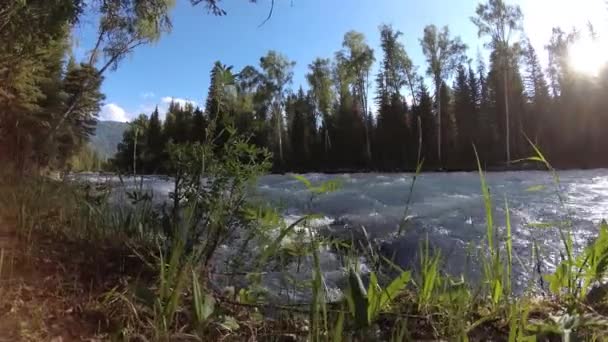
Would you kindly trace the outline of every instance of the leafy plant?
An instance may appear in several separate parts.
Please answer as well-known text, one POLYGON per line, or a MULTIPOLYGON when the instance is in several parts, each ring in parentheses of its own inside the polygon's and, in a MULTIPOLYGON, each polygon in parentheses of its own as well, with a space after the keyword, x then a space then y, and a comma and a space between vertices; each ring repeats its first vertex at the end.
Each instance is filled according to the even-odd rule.
POLYGON ((196 323, 200 326, 204 326, 208 322, 209 318, 214 314, 216 302, 215 299, 212 295, 208 293, 204 293, 200 284, 199 277, 197 273, 192 269, 192 293, 193 297, 192 299, 194 312, 195 312, 196 323))
POLYGON ((370 278, 367 290, 365 288, 359 273, 354 266, 349 267, 348 282, 349 286, 345 298, 350 312, 355 321, 355 325, 359 328, 367 328, 374 322, 382 311, 387 309, 392 302, 397 298, 411 279, 410 272, 403 271, 384 288, 381 287, 374 272, 370 273, 370 278))

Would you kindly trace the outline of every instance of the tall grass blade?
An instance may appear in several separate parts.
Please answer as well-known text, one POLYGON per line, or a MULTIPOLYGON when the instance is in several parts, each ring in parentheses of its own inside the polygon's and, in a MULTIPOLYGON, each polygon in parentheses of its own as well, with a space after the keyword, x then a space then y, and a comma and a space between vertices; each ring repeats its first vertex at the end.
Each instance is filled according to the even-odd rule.
POLYGON ((344 322, 345 316, 344 311, 340 311, 337 318, 336 323, 333 328, 332 340, 330 341, 335 342, 343 342, 344 322))
POLYGON ((512 257, 513 253, 512 252, 512 231, 510 213, 509 205, 507 200, 505 196, 505 202, 506 224, 507 235, 506 239, 507 261, 507 276, 506 281, 507 289, 507 295, 511 296, 511 289, 512 263, 513 265, 512 257))
POLYGON ((491 195, 490 197, 489 189, 487 185, 485 175, 482 169, 479 157, 475 145, 473 145, 474 152, 476 157, 479 175, 481 183, 481 187, 483 198, 486 216, 486 225, 487 231, 486 233, 488 241, 488 245, 491 252, 493 252, 495 248, 493 240, 494 233, 493 231, 494 225, 493 221, 492 206, 491 195))

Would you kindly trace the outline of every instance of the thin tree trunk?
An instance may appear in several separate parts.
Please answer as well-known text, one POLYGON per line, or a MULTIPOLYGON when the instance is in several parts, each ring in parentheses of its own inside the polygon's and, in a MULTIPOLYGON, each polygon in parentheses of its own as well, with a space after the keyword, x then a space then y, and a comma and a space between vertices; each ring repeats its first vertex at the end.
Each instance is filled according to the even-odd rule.
POLYGON ((441 107, 441 86, 438 82, 437 87, 436 93, 437 101, 437 107, 438 105, 437 111, 438 115, 437 116, 438 127, 437 128, 437 142, 438 160, 439 166, 441 169, 443 165, 442 160, 442 127, 441 116, 442 112, 441 107))
POLYGON ((283 147, 282 145, 281 118, 282 115, 280 105, 276 105, 276 109, 277 113, 276 112, 277 120, 277 132, 279 152, 279 157, 281 165, 282 167, 283 165, 283 147))
MULTIPOLYGON (((361 88, 361 100, 363 108, 364 122, 365 127, 366 143, 366 157, 368 164, 371 163, 372 158, 371 145, 369 134, 370 126, 369 128, 367 105, 367 99, 368 89, 362 85, 361 88)), ((366 75, 366 79, 365 83, 368 87, 369 83, 369 71, 366 75)))
POLYGON ((422 146, 423 142, 422 129, 421 118, 418 114, 417 119, 418 140, 417 159, 417 163, 416 168, 420 167, 422 152, 422 146))
MULTIPOLYGON (((81 85, 79 90, 74 97, 72 102, 70 105, 62 115, 60 119, 55 126, 52 127, 50 131, 45 138, 44 142, 48 143, 53 137, 55 133, 63 124, 69 116, 73 112, 80 101, 84 93, 85 88, 87 88, 89 83, 88 77, 81 85)), ((101 78, 105 72, 118 58, 139 46, 144 44, 146 42, 139 42, 132 45, 128 44, 127 48, 112 56, 101 69, 97 72, 97 76, 101 78)), ((90 61, 94 60, 93 54, 96 54, 96 51, 92 52, 90 61)), ((99 41, 96 45, 96 49, 99 48, 99 41)), ((88 65, 94 68, 94 65, 90 64, 88 65)))
POLYGON ((326 121, 324 131, 324 139, 325 155, 328 161, 329 159, 329 152, 331 148, 331 142, 329 134, 329 130, 327 122, 327 119, 326 121))
POLYGON ((504 92, 505 110, 506 133, 506 151, 507 163, 510 163, 511 159, 510 146, 510 126, 509 103, 509 99, 508 92, 507 88, 508 86, 507 67, 505 67, 503 78, 504 87, 503 92, 504 92))
POLYGON ((365 116, 364 120, 366 141, 366 159, 369 164, 371 161, 371 149, 370 142, 369 131, 367 114, 364 110, 364 116, 365 116))
MULTIPOLYGON (((421 159, 422 145, 422 127, 421 122, 420 109, 418 105, 411 75, 409 71, 406 73, 407 79, 412 97, 412 102, 413 106, 417 109, 419 115, 416 115, 416 122, 418 133, 418 147, 417 164, 420 164, 421 159)), ((418 167, 418 165, 415 166, 418 167)))
POLYGON ((136 176, 136 169, 137 151, 137 142, 138 134, 138 130, 136 127, 134 134, 134 143, 133 162, 133 175, 136 176))

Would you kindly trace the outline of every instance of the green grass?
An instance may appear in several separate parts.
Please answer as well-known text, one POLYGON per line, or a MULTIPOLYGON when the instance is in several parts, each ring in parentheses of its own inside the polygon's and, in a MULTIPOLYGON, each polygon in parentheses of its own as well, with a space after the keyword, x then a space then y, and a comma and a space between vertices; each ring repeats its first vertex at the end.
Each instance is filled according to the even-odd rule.
MULTIPOLYGON (((608 261, 608 224, 601 222, 596 240, 585 248, 574 248, 570 215, 564 208, 564 224, 555 225, 560 235, 563 259, 554 273, 543 276, 551 291, 549 296, 540 296, 529 291, 517 297, 512 293, 513 261, 519 259, 513 248, 509 201, 504 198, 505 227, 497 227, 494 215, 494 202, 483 171, 479 166, 480 187, 486 216, 485 253, 480 257, 481 281, 475 284, 463 276, 444 273, 442 256, 427 239, 420 244, 418 269, 404 271, 375 251, 371 240, 358 245, 355 241, 332 241, 318 235, 308 223, 314 216, 313 205, 316 198, 339 188, 339 180, 316 184, 300 176, 295 177, 309 189, 309 213, 291 225, 281 224, 279 215, 270 209, 235 201, 236 211, 227 209, 229 197, 218 202, 193 202, 180 208, 181 220, 166 220, 156 213, 149 198, 141 191, 134 191, 128 198, 130 205, 111 206, 108 201, 108 192, 39 178, 2 183, 1 216, 15 221, 21 238, 28 240, 39 231, 53 231, 64 236, 106 244, 111 241, 130 246, 149 276, 128 274, 107 293, 103 302, 107 314, 118 323, 117 336, 125 340, 143 336, 153 340, 231 338, 236 340, 261 334, 265 340, 279 339, 289 330, 304 340, 319 341, 439 339, 480 340, 484 338, 513 341, 594 339, 608 330, 608 301, 605 295, 589 299, 604 287, 608 261), (205 268, 218 245, 209 239, 225 241, 227 215, 240 215, 251 229, 240 250, 249 250, 253 240, 261 245, 250 262, 254 269, 234 269, 249 274, 250 286, 233 290, 234 296, 225 294, 209 286, 210 272, 205 268), (279 265, 294 259, 311 262, 312 268, 306 287, 312 296, 308 305, 277 305, 257 295, 264 271, 271 265, 279 265), (342 254, 347 272, 342 301, 329 303, 319 252, 331 246, 342 254), (217 215, 209 217, 212 230, 194 235, 201 223, 201 203, 217 215), (366 274, 361 273, 358 259, 362 254, 371 260, 372 270, 366 274), (283 242, 287 239, 299 241, 297 252, 283 242), (308 236, 298 235, 298 226, 305 226, 308 236)), ((545 164, 553 176, 558 201, 565 207, 557 173, 536 148, 537 156, 529 159, 545 164)), ((4 254, 0 252, 0 273, 3 265, 4 254)), ((537 250, 534 257, 543 258, 537 250)))

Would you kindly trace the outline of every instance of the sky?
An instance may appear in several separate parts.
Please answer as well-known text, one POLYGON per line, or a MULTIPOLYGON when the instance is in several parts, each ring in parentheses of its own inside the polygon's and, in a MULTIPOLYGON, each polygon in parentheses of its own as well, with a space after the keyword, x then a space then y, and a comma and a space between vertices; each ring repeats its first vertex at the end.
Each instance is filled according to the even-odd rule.
MULTIPOLYGON (((173 29, 155 44, 138 48, 120 64, 117 70, 107 72, 102 90, 107 96, 99 119, 106 120, 127 121, 142 113, 149 114, 157 105, 163 113, 171 101, 190 102, 203 106, 209 84, 209 74, 214 62, 218 60, 239 70, 246 65, 258 65, 260 57, 270 50, 275 50, 296 61, 292 89, 306 86, 305 76, 309 63, 317 57, 330 58, 340 49, 344 34, 352 29, 364 33, 370 46, 375 50, 377 61, 381 58, 378 25, 391 24, 396 29, 403 32, 401 39, 411 59, 423 73, 426 68, 419 41, 425 25, 432 24, 439 26, 448 25, 452 34, 460 36, 468 46, 468 57, 475 58, 480 50, 483 54, 485 39, 478 39, 477 29, 470 20, 480 0, 276 0, 273 17, 260 27, 270 8, 270 0, 259 0, 256 5, 244 0, 226 0, 221 3, 228 14, 222 17, 215 17, 207 13, 204 7, 192 7, 188 0, 178 0, 172 12, 173 29)), ((524 32, 531 40, 544 63, 548 58, 543 46, 548 42, 552 27, 560 26, 567 30, 573 27, 585 29, 587 22, 592 22, 601 36, 603 32, 608 36, 608 5, 602 0, 512 0, 507 3, 520 5, 524 14, 524 32)), ((78 51, 83 55, 91 46, 94 30, 85 24, 75 30, 78 51)))

